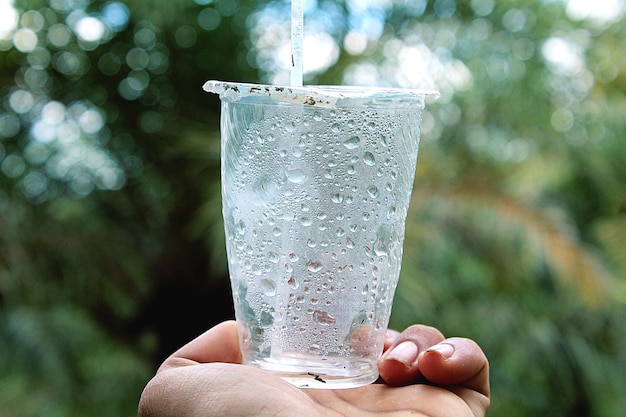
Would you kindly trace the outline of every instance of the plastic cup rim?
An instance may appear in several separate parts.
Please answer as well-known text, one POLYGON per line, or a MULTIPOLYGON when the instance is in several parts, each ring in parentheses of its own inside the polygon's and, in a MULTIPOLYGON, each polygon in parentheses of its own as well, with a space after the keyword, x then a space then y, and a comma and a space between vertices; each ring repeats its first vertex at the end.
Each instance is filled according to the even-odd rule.
POLYGON ((264 96, 280 102, 289 102, 313 105, 334 105, 341 100, 379 100, 404 102, 413 100, 428 99, 432 100, 436 99, 441 95, 436 90, 362 86, 330 85, 307 85, 299 87, 235 82, 210 80, 203 85, 203 89, 207 92, 217 94, 223 99, 234 101, 246 96, 264 96))

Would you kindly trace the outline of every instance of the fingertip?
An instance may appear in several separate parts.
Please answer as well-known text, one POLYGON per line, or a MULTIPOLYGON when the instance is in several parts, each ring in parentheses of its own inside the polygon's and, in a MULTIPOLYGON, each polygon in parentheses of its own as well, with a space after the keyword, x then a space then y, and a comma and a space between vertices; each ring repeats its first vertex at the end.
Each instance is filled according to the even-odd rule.
POLYGON ((489 396, 489 372, 488 361, 484 353, 477 343, 472 340, 463 338, 450 338, 428 348, 418 358, 420 371, 427 380, 440 385, 461 385, 489 396))
POLYGON ((164 365, 171 363, 185 363, 185 361, 190 361, 198 363, 210 363, 214 362, 235 363, 241 363, 241 356, 237 325, 236 321, 228 320, 220 323, 205 332, 178 350, 168 359, 164 365))
POLYGON ((408 363, 400 360, 384 358, 379 363, 379 374, 386 384, 393 386, 402 386, 414 383, 419 379, 420 375, 419 368, 416 363, 408 363))
POLYGON ((400 332, 390 329, 388 329, 385 334, 383 352, 387 351, 398 339, 399 335, 400 337, 400 332))
POLYGON ((379 372, 383 380, 388 384, 394 386, 401 386, 411 384, 418 381, 421 374, 418 359, 421 351, 431 346, 444 339, 443 335, 436 329, 432 327, 423 325, 412 325, 401 333, 392 335, 394 340, 387 346, 379 362, 379 372))

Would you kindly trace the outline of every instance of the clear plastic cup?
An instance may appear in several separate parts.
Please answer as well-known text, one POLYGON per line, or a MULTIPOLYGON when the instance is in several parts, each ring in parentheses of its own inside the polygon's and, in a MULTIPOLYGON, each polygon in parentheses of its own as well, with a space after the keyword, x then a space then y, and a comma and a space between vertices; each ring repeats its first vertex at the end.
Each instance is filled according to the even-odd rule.
POLYGON ((436 92, 397 89, 327 86, 288 87, 209 81, 203 86, 206 91, 219 94, 222 103, 221 126, 221 163, 223 211, 230 277, 244 363, 276 373, 298 387, 325 388, 349 388, 371 383, 378 378, 377 361, 381 354, 401 265, 406 218, 414 179, 423 109, 427 98, 437 96, 436 92))

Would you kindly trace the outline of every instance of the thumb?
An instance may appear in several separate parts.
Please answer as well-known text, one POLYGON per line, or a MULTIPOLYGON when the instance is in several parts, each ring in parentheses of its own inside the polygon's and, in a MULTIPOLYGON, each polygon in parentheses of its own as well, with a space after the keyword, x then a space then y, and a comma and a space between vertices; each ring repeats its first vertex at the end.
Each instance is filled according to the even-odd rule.
POLYGON ((182 347, 171 355, 159 368, 159 372, 167 369, 196 364, 201 363, 211 363, 218 362, 239 364, 242 362, 237 331, 237 325, 235 321, 225 321, 215 326, 182 347))

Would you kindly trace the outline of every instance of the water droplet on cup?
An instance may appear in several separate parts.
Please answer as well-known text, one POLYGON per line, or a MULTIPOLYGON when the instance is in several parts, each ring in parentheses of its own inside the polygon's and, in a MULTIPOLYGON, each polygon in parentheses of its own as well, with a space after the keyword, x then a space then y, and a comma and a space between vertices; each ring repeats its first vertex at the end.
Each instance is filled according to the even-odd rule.
POLYGON ((239 221, 236 226, 236 230, 238 234, 242 236, 245 235, 246 231, 246 227, 244 222, 243 221, 239 221))
POLYGON ((308 263, 307 266, 308 271, 313 272, 318 272, 322 270, 323 269, 323 265, 321 261, 317 260, 313 260, 308 263))
POLYGON ((377 198, 379 195, 379 191, 377 187, 375 186, 370 186, 367 190, 369 195, 373 198, 377 198))
POLYGON ((360 139, 358 136, 354 136, 344 141, 343 145, 348 149, 355 149, 359 147, 360 145, 360 139))
POLYGON ((272 297, 276 295, 276 285, 274 281, 269 279, 263 279, 260 281, 260 285, 259 287, 263 294, 269 297, 272 297))
POLYGON ((286 175, 289 182, 296 184, 301 184, 307 181, 308 177, 302 170, 298 169, 291 169, 286 171, 286 175))
POLYGON ((296 290, 299 286, 298 280, 293 276, 292 276, 288 279, 287 283, 290 288, 294 290, 296 290))
POLYGON ((331 200, 335 203, 342 203, 345 197, 343 194, 337 193, 333 193, 331 196, 331 200))
POLYGON ((268 260, 273 263, 278 263, 280 259, 280 257, 278 253, 270 251, 268 254, 268 260))
POLYGON ((292 155, 297 158, 300 158, 302 155, 302 150, 299 146, 296 146, 292 147, 292 155))
POLYGON ((373 249, 375 255, 378 256, 389 256, 389 243, 383 240, 379 239, 374 242, 373 249))
POLYGON ((374 166, 376 163, 375 156, 370 152, 365 152, 363 159, 365 164, 369 166, 374 166))
POLYGON ((325 325, 326 326, 334 324, 336 320, 332 315, 326 312, 318 310, 316 310, 313 314, 313 320, 316 322, 321 325, 325 325))

